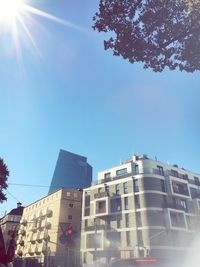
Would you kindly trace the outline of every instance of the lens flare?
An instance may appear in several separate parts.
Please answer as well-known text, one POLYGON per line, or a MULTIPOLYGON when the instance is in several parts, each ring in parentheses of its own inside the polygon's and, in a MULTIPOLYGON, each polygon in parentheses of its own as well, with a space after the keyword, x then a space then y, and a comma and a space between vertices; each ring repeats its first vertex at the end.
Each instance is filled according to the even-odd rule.
POLYGON ((22 11, 24 7, 24 2, 21 0, 0 0, 0 24, 3 23, 13 23, 11 22, 15 21, 22 11))
MULTIPOLYGON (((69 28, 80 31, 85 31, 84 29, 74 24, 69 21, 64 20, 58 17, 52 15, 39 9, 34 7, 27 3, 28 0, 0 0, 0 36, 1 40, 4 36, 7 38, 7 32, 11 38, 11 42, 19 59, 21 57, 23 48, 23 44, 25 39, 29 40, 29 47, 31 51, 34 49, 38 52, 39 50, 37 46, 37 40, 35 40, 33 32, 38 27, 38 21, 36 21, 36 17, 42 17, 55 22, 63 25, 69 28)), ((7 40, 4 42, 2 39, 2 45, 6 46, 7 40)), ((27 42, 26 45, 27 48, 27 42)))

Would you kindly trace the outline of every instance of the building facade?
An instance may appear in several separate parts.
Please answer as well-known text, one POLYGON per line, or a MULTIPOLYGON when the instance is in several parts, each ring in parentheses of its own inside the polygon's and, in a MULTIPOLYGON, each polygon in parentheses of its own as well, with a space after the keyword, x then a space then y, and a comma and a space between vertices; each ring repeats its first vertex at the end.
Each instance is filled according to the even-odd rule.
POLYGON ((16 241, 18 234, 18 230, 24 207, 21 206, 21 203, 17 203, 17 208, 12 209, 11 211, 0 219, 0 225, 2 232, 3 237, 5 246, 6 251, 7 250, 11 241, 14 238, 16 241))
POLYGON ((24 258, 36 258, 39 262, 43 263, 47 257, 53 259, 55 265, 64 266, 65 262, 62 260, 71 250, 76 251, 80 251, 80 232, 81 210, 81 206, 82 192, 75 189, 61 189, 31 204, 24 209, 23 215, 20 223, 19 236, 17 241, 16 254, 21 256, 24 258), (69 237, 68 232, 69 228, 73 235, 69 237))
POLYGON ((200 229, 200 175, 181 168, 176 165, 169 165, 156 160, 149 159, 146 155, 141 156, 135 156, 120 165, 98 173, 98 182, 94 185, 83 190, 82 221, 81 246, 82 263, 90 264, 97 260, 104 262, 108 262, 115 259, 127 259, 132 258, 155 257, 161 259, 174 259, 183 256, 200 229))
POLYGON ((60 151, 54 172, 51 184, 49 190, 49 194, 54 192, 61 188, 80 188, 82 189, 90 186, 91 185, 92 177, 92 168, 87 162, 87 158, 70 152, 64 150, 60 150, 60 151))

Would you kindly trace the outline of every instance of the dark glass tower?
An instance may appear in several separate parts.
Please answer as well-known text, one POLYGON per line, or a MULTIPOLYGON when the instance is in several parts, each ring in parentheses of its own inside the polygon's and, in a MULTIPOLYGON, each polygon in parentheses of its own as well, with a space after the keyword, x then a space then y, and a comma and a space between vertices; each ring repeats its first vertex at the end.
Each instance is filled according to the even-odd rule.
POLYGON ((64 150, 60 150, 60 151, 56 165, 51 183, 49 190, 49 194, 54 192, 61 188, 78 188, 82 189, 90 186, 91 185, 92 177, 92 168, 87 162, 87 158, 70 152, 64 150))

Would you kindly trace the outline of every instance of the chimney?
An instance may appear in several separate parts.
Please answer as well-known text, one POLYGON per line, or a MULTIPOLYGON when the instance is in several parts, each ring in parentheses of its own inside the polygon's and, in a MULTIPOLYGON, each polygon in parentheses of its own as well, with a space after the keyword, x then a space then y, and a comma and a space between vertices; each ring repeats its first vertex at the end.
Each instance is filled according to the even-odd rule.
POLYGON ((22 203, 18 202, 17 204, 17 208, 21 207, 22 205, 22 203))

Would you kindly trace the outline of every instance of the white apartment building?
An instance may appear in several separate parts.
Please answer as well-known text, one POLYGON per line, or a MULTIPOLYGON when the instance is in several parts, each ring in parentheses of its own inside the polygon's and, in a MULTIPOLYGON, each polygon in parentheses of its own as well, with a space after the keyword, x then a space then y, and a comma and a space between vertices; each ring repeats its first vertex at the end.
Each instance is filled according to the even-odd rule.
POLYGON ((161 259, 170 259, 182 257, 194 238, 200 229, 199 221, 200 217, 200 175, 184 169, 175 165, 166 164, 159 161, 150 159, 145 155, 141 156, 135 156, 124 162, 120 165, 98 173, 98 182, 94 185, 83 190, 82 217, 81 247, 82 263, 90 264, 97 260, 104 262, 108 262, 114 259, 146 257, 155 257, 161 259))

